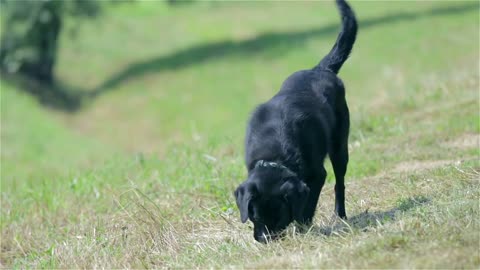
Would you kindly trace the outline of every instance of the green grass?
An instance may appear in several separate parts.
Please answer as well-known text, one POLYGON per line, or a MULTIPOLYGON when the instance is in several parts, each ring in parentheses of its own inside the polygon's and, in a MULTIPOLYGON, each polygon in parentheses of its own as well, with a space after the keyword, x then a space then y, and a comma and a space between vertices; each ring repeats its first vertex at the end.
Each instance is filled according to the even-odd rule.
POLYGON ((232 192, 246 176, 243 161, 243 136, 249 112, 276 92, 285 78, 294 71, 311 67, 330 49, 337 35, 339 19, 332 3, 320 2, 203 2, 172 8, 149 1, 112 7, 100 20, 82 22, 74 38, 63 35, 57 72, 59 79, 79 91, 95 91, 98 95, 84 102, 80 111, 69 113, 46 108, 5 81, 1 82, 1 243, 0 267, 8 268, 223 268, 227 267, 280 268, 479 268, 480 125, 479 112, 479 7, 477 2, 356 2, 352 4, 360 20, 360 32, 352 56, 339 73, 346 85, 351 114, 350 161, 347 176, 347 213, 350 219, 345 223, 333 217, 333 174, 328 162, 328 182, 321 196, 314 224, 307 233, 299 234, 294 226, 289 227, 286 239, 265 246, 253 241, 251 225, 240 223, 232 192))

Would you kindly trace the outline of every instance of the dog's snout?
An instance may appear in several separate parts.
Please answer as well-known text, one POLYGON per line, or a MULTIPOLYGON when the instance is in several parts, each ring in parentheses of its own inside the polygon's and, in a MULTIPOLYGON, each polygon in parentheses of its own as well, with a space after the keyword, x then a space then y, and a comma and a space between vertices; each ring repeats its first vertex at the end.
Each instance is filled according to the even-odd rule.
POLYGON ((255 234, 254 236, 255 240, 261 243, 265 244, 273 240, 273 237, 271 235, 264 233, 260 234, 255 234))
POLYGON ((254 232, 254 237, 256 241, 266 244, 267 243, 275 240, 280 237, 278 233, 270 232, 265 227, 265 230, 258 230, 254 232))

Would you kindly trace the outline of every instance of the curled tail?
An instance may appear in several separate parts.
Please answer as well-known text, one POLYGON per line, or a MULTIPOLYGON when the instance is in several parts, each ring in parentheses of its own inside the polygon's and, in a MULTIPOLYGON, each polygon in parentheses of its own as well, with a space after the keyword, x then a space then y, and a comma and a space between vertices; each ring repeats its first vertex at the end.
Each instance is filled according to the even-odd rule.
POLYGON ((341 31, 338 36, 336 42, 331 50, 320 62, 313 70, 328 70, 333 72, 337 74, 343 64, 347 59, 351 51, 356 38, 357 30, 357 23, 354 12, 346 2, 345 0, 335 0, 340 13, 342 20, 342 27, 341 31))

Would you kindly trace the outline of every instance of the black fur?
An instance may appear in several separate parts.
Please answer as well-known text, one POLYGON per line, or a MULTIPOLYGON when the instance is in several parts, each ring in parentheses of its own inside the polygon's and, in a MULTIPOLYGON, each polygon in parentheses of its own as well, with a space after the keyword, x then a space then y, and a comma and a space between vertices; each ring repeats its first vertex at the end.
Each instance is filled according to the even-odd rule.
POLYGON ((247 128, 245 144, 246 150, 246 163, 248 171, 248 179, 235 190, 236 201, 241 213, 241 221, 251 220, 254 225, 254 237, 257 241, 264 242, 275 239, 293 221, 308 225, 312 222, 318 199, 326 177, 326 172, 323 166, 324 159, 328 153, 333 166, 336 180, 335 188, 336 202, 335 210, 340 217, 345 218, 344 176, 347 168, 348 154, 349 113, 345 97, 344 85, 336 74, 349 56, 356 37, 357 25, 354 13, 344 0, 336 0, 342 19, 342 29, 332 50, 311 70, 298 71, 286 79, 280 90, 272 99, 256 108, 252 115, 247 128))

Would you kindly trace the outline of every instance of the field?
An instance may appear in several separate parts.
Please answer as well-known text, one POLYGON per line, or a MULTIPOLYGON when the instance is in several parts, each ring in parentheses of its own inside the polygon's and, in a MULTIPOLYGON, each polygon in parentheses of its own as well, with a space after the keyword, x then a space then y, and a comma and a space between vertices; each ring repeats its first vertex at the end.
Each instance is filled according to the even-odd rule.
POLYGON ((265 101, 277 91, 285 78, 294 71, 313 67, 333 46, 339 27, 338 15, 332 2, 204 2, 187 4, 172 8, 154 1, 140 1, 135 4, 113 5, 99 19, 84 21, 62 36, 60 55, 56 71, 59 80, 68 90, 74 103, 39 101, 10 82, 1 80, 1 244, 0 267, 7 268, 326 268, 480 268, 480 234, 479 3, 452 1, 384 2, 356 1, 351 4, 358 16, 360 29, 353 53, 339 73, 346 86, 351 116, 350 161, 346 178, 347 222, 340 221, 333 216, 333 174, 328 160, 328 181, 321 194, 314 224, 305 234, 290 225, 286 239, 265 245, 254 242, 251 225, 240 222, 232 191, 247 177, 243 162, 243 139, 248 115, 255 105, 265 101))

